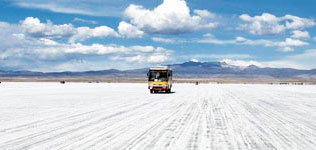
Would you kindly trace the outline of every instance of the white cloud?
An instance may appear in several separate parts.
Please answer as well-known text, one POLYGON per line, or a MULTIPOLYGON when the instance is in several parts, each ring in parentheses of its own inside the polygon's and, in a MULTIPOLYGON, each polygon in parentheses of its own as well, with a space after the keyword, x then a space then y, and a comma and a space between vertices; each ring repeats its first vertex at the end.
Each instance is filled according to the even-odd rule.
POLYGON ((305 18, 301 18, 296 16, 290 15, 285 15, 285 16, 281 18, 283 19, 281 20, 286 21, 286 25, 285 23, 287 29, 302 29, 315 26, 316 24, 314 20, 312 19, 305 18))
POLYGON ((125 60, 128 62, 137 62, 142 63, 144 60, 143 56, 139 55, 135 55, 137 56, 125 57, 125 60))
POLYGON ((150 53, 151 52, 158 51, 159 50, 159 46, 157 49, 152 46, 132 46, 128 48, 131 49, 131 50, 145 53, 150 53))
POLYGON ((147 61, 150 63, 161 63, 166 62, 169 58, 167 56, 158 54, 156 55, 150 56, 147 61))
MULTIPOLYGON (((202 60, 202 59, 205 60, 214 60, 218 61, 216 60, 229 59, 249 59, 254 58, 256 57, 248 54, 195 54, 188 56, 191 57, 202 60)), ((187 55, 186 57, 188 57, 187 55)))
MULTIPOLYGON (((77 59, 79 57, 71 57, 80 55, 79 59, 80 58, 89 61, 91 66, 80 67, 76 69, 80 70, 85 69, 89 70, 95 68, 102 68, 99 64, 105 65, 104 62, 115 64, 115 69, 121 69, 120 65, 124 64, 126 68, 136 68, 132 65, 141 66, 146 66, 146 63, 162 63, 171 60, 170 58, 173 51, 159 47, 147 46, 134 45, 136 46, 127 46, 110 44, 108 45, 99 44, 97 43, 89 45, 85 45, 80 43, 59 43, 55 41, 49 39, 31 40, 24 39, 23 43, 24 43, 23 47, 18 47, 14 45, 4 51, 0 51, 0 62, 2 65, 2 67, 11 67, 15 66, 20 67, 23 69, 39 70, 44 71, 55 71, 56 68, 58 72, 62 67, 68 66, 63 63, 68 64, 69 58, 73 58, 77 59), (95 64, 93 64, 91 58, 96 58, 101 56, 104 60, 96 60, 95 64), (49 67, 50 60, 58 64, 49 67), (10 60, 14 60, 15 64, 11 64, 10 60), (43 67, 44 64, 47 67, 46 70, 43 67), (61 64, 63 66, 55 67, 61 64)), ((64 70, 74 70, 74 68, 67 68, 64 70)), ((74 65, 72 61, 71 65, 74 65)))
POLYGON ((261 68, 269 67, 272 68, 287 68, 304 69, 310 69, 303 66, 305 65, 297 64, 299 63, 295 62, 284 60, 267 61, 263 61, 245 60, 236 60, 228 59, 224 59, 220 61, 223 62, 225 62, 227 64, 240 67, 243 68, 245 68, 251 65, 254 65, 261 68))
POLYGON ((256 16, 252 17, 247 14, 243 14, 239 17, 242 21, 249 22, 246 24, 242 24, 237 28, 239 29, 247 31, 252 34, 263 35, 279 34, 283 33, 287 30, 294 30, 303 29, 315 26, 316 24, 313 19, 303 18, 302 18, 295 16, 290 15, 286 15, 282 17, 276 17, 275 15, 267 13, 264 13, 260 16, 256 16))
POLYGON ((105 26, 101 26, 93 28, 85 27, 80 27, 76 29, 76 33, 69 39, 69 42, 73 42, 72 43, 76 41, 84 41, 90 38, 94 38, 109 37, 118 37, 118 33, 116 31, 109 27, 105 26))
MULTIPOLYGON (((172 51, 159 47, 152 49, 152 52, 147 51, 142 53, 133 53, 133 55, 131 57, 130 55, 122 56, 116 56, 111 59, 115 60, 122 60, 128 62, 148 63, 154 64, 167 62, 168 61, 172 60, 170 56, 172 53, 172 51), (138 54, 136 55, 134 55, 134 54, 138 54)), ((133 49, 133 47, 130 47, 130 49, 133 49)), ((145 47, 144 49, 146 49, 145 47)))
POLYGON ((285 61, 286 60, 291 61, 291 62, 295 62, 295 63, 300 65, 302 67, 300 68, 309 69, 316 69, 316 49, 310 49, 308 50, 307 50, 300 54, 293 55, 286 57, 285 61))
POLYGON ((199 62, 198 59, 193 58, 189 60, 192 62, 199 62))
POLYGON ((62 38, 69 38, 69 42, 84 41, 90 38, 114 37, 115 37, 119 36, 117 32, 113 29, 109 27, 105 26, 99 26, 94 28, 86 27, 79 27, 77 28, 70 24, 54 25, 50 20, 46 23, 41 23, 41 21, 37 18, 32 17, 28 17, 24 20, 20 21, 19 27, 21 28, 23 34, 24 34, 29 37, 36 38, 47 38, 51 39, 62 38))
POLYGON ((43 55, 56 53, 67 53, 90 54, 96 54, 101 55, 105 54, 118 53, 130 54, 135 53, 149 53, 161 51, 169 51, 160 47, 146 46, 141 46, 137 45, 128 47, 117 45, 108 45, 98 44, 84 45, 75 41, 83 41, 89 38, 95 37, 99 37, 118 36, 118 34, 112 29, 106 26, 101 26, 93 28, 86 27, 82 27, 76 28, 71 25, 55 25, 50 22, 46 23, 41 23, 39 18, 28 17, 17 25, 4 22, 0 22, 0 39, 2 42, 0 46, 0 52, 6 52, 1 54, 3 59, 6 55, 7 57, 20 55, 22 56, 27 53, 30 54, 34 54, 43 55), (60 43, 54 40, 54 38, 59 38, 64 37, 68 37, 71 42, 67 43, 60 43), (68 35, 68 34, 70 29, 72 35, 68 35))
POLYGON ((220 45, 231 44, 237 44, 236 40, 221 40, 214 38, 216 37, 210 37, 212 38, 201 39, 196 42, 203 43, 207 43, 220 45))
POLYGON ((138 37, 139 38, 143 36, 144 34, 144 32, 140 30, 135 26, 124 21, 121 21, 118 27, 119 32, 121 36, 125 37, 132 38, 138 37))
POLYGON ((264 13, 260 16, 258 16, 252 17, 246 14, 241 15, 240 18, 242 20, 251 23, 247 24, 240 25, 239 29, 245 30, 252 34, 257 34, 261 35, 266 34, 279 34, 285 31, 285 26, 280 24, 279 23, 280 19, 273 15, 268 13, 264 13))
POLYGON ((153 36, 152 41, 156 42, 167 43, 174 43, 177 41, 173 39, 171 39, 158 37, 154 37, 153 36))
POLYGON ((229 59, 223 59, 222 62, 226 62, 228 64, 237 66, 246 67, 250 65, 254 65, 259 67, 263 67, 282 68, 286 68, 305 69, 316 69, 316 59, 315 61, 316 55, 316 49, 309 49, 300 54, 298 54, 286 56, 285 57, 278 60, 266 61, 243 60, 229 59))
POLYGON ((37 37, 40 38, 44 37, 49 38, 57 38, 68 37, 74 34, 75 32, 75 28, 70 24, 57 25, 53 25, 52 22, 48 21, 46 24, 39 22, 41 21, 37 18, 32 17, 28 17, 24 19, 26 20, 21 21, 21 23, 20 25, 24 33, 33 37, 37 37))
POLYGON ((17 42, 15 39, 16 38, 24 38, 24 36, 23 34, 19 34, 15 32, 22 32, 19 30, 22 30, 15 25, 12 25, 6 22, 0 22, 0 40, 1 42, 0 47, 3 49, 0 49, 0 52, 5 48, 10 45, 17 42), (15 34, 14 35, 14 36, 11 35, 15 34))
MULTIPOLYGON (((138 45, 126 47, 126 46, 112 44, 106 45, 95 43, 96 44, 86 45, 79 43, 65 43, 67 44, 62 43, 58 43, 54 41, 47 39, 41 39, 38 48, 34 48, 34 51, 41 53, 41 49, 45 52, 63 53, 84 54, 94 54, 98 55, 117 54, 149 54, 161 51, 161 47, 154 48, 156 47, 150 46, 140 46, 138 45)), ((166 53, 168 52, 169 54, 169 50, 163 49, 166 53)))
POLYGON ((194 13, 197 14, 197 15, 202 17, 203 18, 214 18, 217 16, 215 14, 210 12, 207 10, 194 10, 194 13))
POLYGON ((163 0, 163 3, 158 6, 152 10, 147 9, 142 6, 138 5, 131 4, 125 11, 125 15, 129 18, 131 23, 141 30, 147 33, 158 34, 179 34, 184 33, 191 32, 195 30, 206 29, 212 29, 216 27, 217 23, 209 21, 209 18, 213 18, 215 16, 206 10, 195 10, 195 15, 191 16, 189 8, 184 0, 163 0))
POLYGON ((269 46, 275 46, 280 47, 283 51, 287 52, 285 51, 293 51, 293 47, 296 47, 305 46, 309 44, 300 40, 288 38, 286 38, 285 41, 278 42, 274 42, 268 41, 265 43, 265 46, 271 47, 269 46))
POLYGON ((57 48, 59 52, 70 53, 87 54, 93 54, 102 55, 114 53, 122 53, 128 50, 127 49, 127 48, 122 46, 112 45, 93 44, 91 45, 84 45, 80 43, 75 43, 71 44, 59 44, 61 45, 57 48))
POLYGON ((173 44, 184 43, 191 42, 187 40, 186 39, 176 38, 170 38, 156 37, 152 37, 152 39, 151 37, 152 41, 160 43, 173 44))
POLYGON ((300 47, 309 45, 309 43, 302 41, 298 39, 287 38, 283 41, 274 41, 262 39, 257 40, 253 40, 242 37, 236 37, 235 39, 231 40, 220 40, 213 37, 214 38, 209 38, 198 40, 198 42, 203 43, 208 43, 222 45, 228 44, 241 45, 251 45, 256 46, 254 45, 259 45, 267 47, 275 47, 280 48, 278 49, 285 52, 292 51, 293 51, 295 47, 300 47))
MULTIPOLYGON (((206 38, 202 39, 196 41, 202 43, 208 43, 220 45, 231 44, 242 44, 255 45, 253 41, 250 40, 243 37, 238 36, 234 39, 230 40, 223 40, 217 39, 215 36, 211 35, 204 36, 206 35, 203 36, 206 38)), ((258 43, 260 42, 255 42, 258 43)), ((261 44, 256 44, 259 45, 261 44)))
POLYGON ((235 41, 238 42, 246 42, 248 40, 246 38, 238 36, 239 37, 236 37, 235 41))
POLYGON ((242 68, 245 68, 251 65, 254 65, 258 67, 266 67, 263 63, 251 60, 247 61, 243 60, 236 60, 228 59, 224 59, 219 62, 225 62, 227 64, 235 66, 238 66, 242 68))
POLYGON ((73 20, 73 22, 78 22, 85 23, 94 24, 98 24, 98 22, 94 20, 88 20, 77 17, 76 16, 73 20))
POLYGON ((43 42, 43 45, 50 46, 55 46, 60 44, 52 40, 43 38, 42 39, 38 39, 42 42, 43 42))
POLYGON ((305 31, 302 31, 296 30, 291 33, 294 35, 290 36, 293 38, 300 39, 309 39, 310 37, 309 32, 305 31))
POLYGON ((215 36, 214 35, 210 33, 207 33, 203 35, 203 37, 208 38, 215 38, 215 36))
POLYGON ((26 8, 30 8, 41 9, 48 10, 54 12, 64 13, 69 14, 77 14, 90 15, 94 15, 94 13, 92 11, 84 9, 78 9, 73 7, 67 6, 58 5, 57 3, 42 3, 38 1, 30 2, 26 2, 20 1, 16 3, 17 6, 26 8))
MULTIPOLYGON (((73 0, 51 0, 47 1, 39 0, 11 0, 9 2, 18 7, 33 9, 37 9, 46 10, 53 12, 69 14, 78 14, 82 15, 99 16, 117 16, 115 17, 121 16, 122 11, 129 5, 126 1, 118 0, 84 0, 76 1, 76 3, 75 4, 73 0)), ((134 0, 131 0, 128 2, 132 1, 134 0)))
MULTIPOLYGON (((135 68, 148 66, 148 64, 169 61, 173 51, 160 47, 137 45, 128 46, 112 44, 101 44, 97 43, 91 44, 85 44, 78 42, 65 42, 65 40, 53 39, 51 35, 46 37, 31 37, 30 35, 23 32, 20 24, 11 24, 4 22, 0 22, 0 39, 1 43, 0 48, 0 60, 1 68, 14 69, 23 70, 21 69, 40 71, 62 71, 67 70, 78 71, 94 69, 103 69, 108 68, 110 64, 114 68, 120 69, 125 68, 135 68), (113 61, 115 57, 120 58, 120 61, 113 61), (75 68, 67 68, 67 66, 72 66, 75 68), (80 62, 76 60, 80 58, 80 62)), ((87 33, 94 33, 88 36, 103 36, 108 32, 102 33, 107 30, 96 28, 92 29, 88 28, 89 32, 87 33)), ((42 31, 44 32, 43 28, 38 28, 41 30, 33 30, 37 32, 42 31)))

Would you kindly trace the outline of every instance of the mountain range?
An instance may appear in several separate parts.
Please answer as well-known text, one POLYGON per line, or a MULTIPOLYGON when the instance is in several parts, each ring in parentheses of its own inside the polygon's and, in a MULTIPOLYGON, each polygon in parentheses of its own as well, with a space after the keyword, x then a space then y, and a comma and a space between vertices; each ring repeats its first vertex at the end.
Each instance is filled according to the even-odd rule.
MULTIPOLYGON (((316 80, 316 69, 308 70, 303 70, 288 68, 263 68, 253 65, 246 67, 242 67, 238 66, 230 65, 224 62, 187 62, 179 64, 174 64, 166 65, 173 69, 174 77, 187 78, 202 77, 200 78, 209 77, 255 77, 278 78, 306 79, 311 80, 309 79, 316 80)), ((44 73, 45 72, 22 71, 0 71, 0 77, 78 77, 101 76, 124 76, 141 77, 145 77, 149 68, 140 68, 142 69, 124 70, 118 70, 114 69, 95 71, 73 72, 68 71, 64 72, 50 72, 44 73)))

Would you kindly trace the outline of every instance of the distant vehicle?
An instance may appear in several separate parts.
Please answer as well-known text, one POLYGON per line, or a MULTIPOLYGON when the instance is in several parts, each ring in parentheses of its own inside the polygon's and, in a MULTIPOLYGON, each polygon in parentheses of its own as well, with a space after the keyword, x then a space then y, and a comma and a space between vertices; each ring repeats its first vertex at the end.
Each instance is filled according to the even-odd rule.
POLYGON ((150 91, 150 93, 157 93, 163 91, 164 91, 167 93, 171 93, 172 84, 172 80, 173 74, 171 68, 170 68, 167 66, 156 66, 158 67, 154 67, 150 68, 147 74, 148 78, 148 88, 150 91))

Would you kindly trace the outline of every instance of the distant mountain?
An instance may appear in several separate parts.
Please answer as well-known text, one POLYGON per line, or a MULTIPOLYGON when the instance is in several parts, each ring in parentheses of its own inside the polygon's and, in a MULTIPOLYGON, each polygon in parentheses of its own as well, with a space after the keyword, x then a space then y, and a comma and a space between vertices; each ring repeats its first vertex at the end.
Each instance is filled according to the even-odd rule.
POLYGON ((247 67, 243 67, 235 66, 227 64, 224 62, 186 62, 182 64, 178 64, 168 65, 173 68, 174 72, 178 75, 196 75, 200 76, 219 75, 223 75, 239 77, 246 77, 250 76, 255 77, 262 76, 278 78, 294 78, 311 77, 316 78, 316 69, 310 70, 301 70, 289 68, 261 68, 254 65, 251 65, 247 67))
MULTIPOLYGON (((242 67, 230 65, 223 62, 193 62, 192 61, 179 64, 172 64, 167 66, 172 68, 175 76, 178 77, 260 77, 287 78, 310 79, 316 79, 316 69, 310 70, 301 70, 289 68, 261 68, 254 65, 251 65, 247 67, 242 67)), ((0 71, 0 77, 78 77, 101 76, 130 76, 145 77, 149 68, 142 68, 138 69, 128 70, 122 71, 114 69, 97 71, 73 72, 53 72, 45 73, 41 72, 21 71, 0 71)))
POLYGON ((45 73, 41 72, 23 71, 0 71, 0 77, 68 77, 68 76, 70 77, 75 76, 73 77, 84 76, 95 76, 112 75, 125 74, 125 72, 123 71, 118 70, 114 69, 109 69, 111 70, 92 71, 78 72, 72 72, 68 71, 64 72, 51 72, 45 73))

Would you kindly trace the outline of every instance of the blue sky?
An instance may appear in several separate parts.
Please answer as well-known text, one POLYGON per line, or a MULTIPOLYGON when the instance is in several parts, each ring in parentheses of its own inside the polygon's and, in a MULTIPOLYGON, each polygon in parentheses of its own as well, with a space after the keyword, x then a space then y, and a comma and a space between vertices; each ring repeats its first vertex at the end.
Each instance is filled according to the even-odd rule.
POLYGON ((315 19, 316 9, 316 1, 310 0, 263 0, 257 1, 241 0, 237 1, 231 0, 131 0, 62 0, 52 0, 48 2, 41 0, 1 0, 0 5, 0 70, 27 70, 48 72, 53 71, 71 71, 100 70, 113 68, 125 70, 163 64, 181 63, 187 61, 222 61, 232 65, 245 66, 253 64, 262 67, 289 67, 301 69, 309 69, 316 68, 316 23, 315 19))

